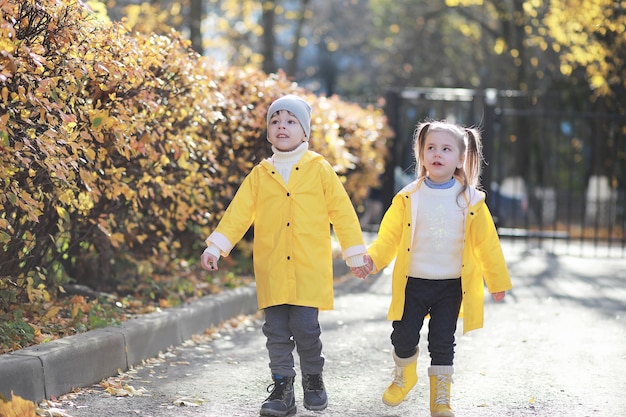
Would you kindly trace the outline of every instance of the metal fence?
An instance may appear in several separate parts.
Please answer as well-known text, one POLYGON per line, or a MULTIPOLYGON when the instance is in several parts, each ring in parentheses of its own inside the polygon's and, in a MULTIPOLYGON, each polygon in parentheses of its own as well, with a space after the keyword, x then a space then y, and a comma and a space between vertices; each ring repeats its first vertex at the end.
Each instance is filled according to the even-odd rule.
POLYGON ((501 238, 514 240, 529 247, 538 247, 561 253, 586 256, 626 257, 626 115, 571 108, 571 103, 557 96, 531 94, 512 91, 424 88, 413 88, 388 92, 386 112, 396 136, 391 151, 391 159, 383 182, 382 197, 385 208, 398 188, 414 177, 413 131, 417 123, 425 119, 445 119, 467 125, 477 126, 482 130, 485 159, 482 181, 501 238))

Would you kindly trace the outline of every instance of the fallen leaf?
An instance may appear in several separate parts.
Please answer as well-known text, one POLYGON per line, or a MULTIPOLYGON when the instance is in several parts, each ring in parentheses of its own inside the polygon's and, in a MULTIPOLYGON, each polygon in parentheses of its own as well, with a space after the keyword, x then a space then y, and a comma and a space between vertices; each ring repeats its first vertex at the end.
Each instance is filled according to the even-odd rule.
POLYGON ((185 406, 196 407, 201 405, 206 402, 206 400, 197 398, 187 397, 182 397, 184 398, 176 399, 172 402, 176 405, 181 406, 185 406))
POLYGON ((141 396, 148 395, 148 391, 143 387, 136 389, 132 386, 127 384, 122 385, 124 386, 113 386, 111 385, 106 388, 107 392, 114 396, 123 397, 141 396))
POLYGON ((26 400, 19 396, 14 394, 11 390, 11 394, 12 398, 11 401, 3 402, 5 401, 0 401, 0 416, 5 417, 37 417, 36 412, 36 407, 34 403, 30 401, 26 400))
POLYGON ((37 409, 37 415, 43 417, 72 417, 72 416, 66 413, 65 410, 58 408, 50 408, 45 410, 41 409, 37 409))

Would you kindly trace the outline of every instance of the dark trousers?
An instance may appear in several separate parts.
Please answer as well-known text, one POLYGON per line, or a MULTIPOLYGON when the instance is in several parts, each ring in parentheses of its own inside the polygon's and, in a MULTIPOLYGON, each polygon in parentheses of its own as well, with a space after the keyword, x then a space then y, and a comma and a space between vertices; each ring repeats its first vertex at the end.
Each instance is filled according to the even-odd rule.
POLYGON ((290 305, 286 304, 264 308, 265 322, 262 329, 267 339, 266 344, 270 361, 269 366, 273 375, 292 377, 296 375, 294 364, 293 351, 296 347, 300 361, 300 367, 303 374, 318 374, 322 372, 325 360, 322 354, 321 329, 318 318, 319 312, 318 308, 290 305))
POLYGON ((391 335, 391 341, 397 356, 401 358, 407 358, 412 356, 416 353, 420 338, 420 333, 425 317, 430 314, 428 337, 428 347, 431 358, 431 365, 453 365, 456 327, 462 299, 461 279, 433 280, 409 277, 405 291, 405 302, 402 320, 393 321, 393 331, 391 335))

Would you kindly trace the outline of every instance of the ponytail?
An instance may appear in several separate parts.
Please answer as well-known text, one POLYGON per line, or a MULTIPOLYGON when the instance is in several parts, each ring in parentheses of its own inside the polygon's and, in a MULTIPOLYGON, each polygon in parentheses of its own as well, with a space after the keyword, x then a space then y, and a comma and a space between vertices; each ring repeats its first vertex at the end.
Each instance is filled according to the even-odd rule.
POLYGON ((482 148, 482 144, 480 134, 478 130, 474 128, 465 128, 465 133, 467 137, 467 144, 466 157, 464 167, 467 183, 475 187, 479 187, 480 183, 481 165, 483 161, 482 148))
POLYGON ((421 163, 424 150, 425 139, 431 125, 431 122, 423 122, 417 125, 414 135, 414 148, 416 164, 416 174, 417 178, 426 176, 427 172, 426 168, 421 163))

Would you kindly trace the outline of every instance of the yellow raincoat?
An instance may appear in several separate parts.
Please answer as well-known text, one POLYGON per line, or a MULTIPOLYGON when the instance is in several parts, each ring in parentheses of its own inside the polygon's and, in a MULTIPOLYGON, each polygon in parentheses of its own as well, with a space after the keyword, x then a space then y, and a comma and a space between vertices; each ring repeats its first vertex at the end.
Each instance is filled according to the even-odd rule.
MULTIPOLYGON (((484 286, 485 282, 490 293, 510 290, 512 285, 495 226, 490 212, 485 202, 485 194, 471 187, 464 193, 470 206, 466 210, 465 233, 465 241, 462 258, 462 269, 461 280, 463 297, 462 301, 463 333, 483 327, 484 317, 484 286)), ((401 320, 404 311, 405 289, 408 277, 414 231, 412 225, 416 225, 418 189, 423 182, 423 178, 408 185, 395 196, 381 223, 377 239, 371 244, 368 251, 378 271, 396 258, 392 276, 392 298, 387 320, 401 320)))
POLYGON ((341 182, 331 166, 322 156, 312 151, 307 151, 293 167, 287 185, 269 159, 258 164, 244 180, 215 230, 207 239, 207 244, 214 243, 225 257, 254 223, 253 255, 258 305, 261 309, 275 305, 288 304, 328 309, 333 309, 334 297, 331 237, 331 224, 343 250, 344 259, 350 256, 367 253, 359 222, 353 206, 341 182))

